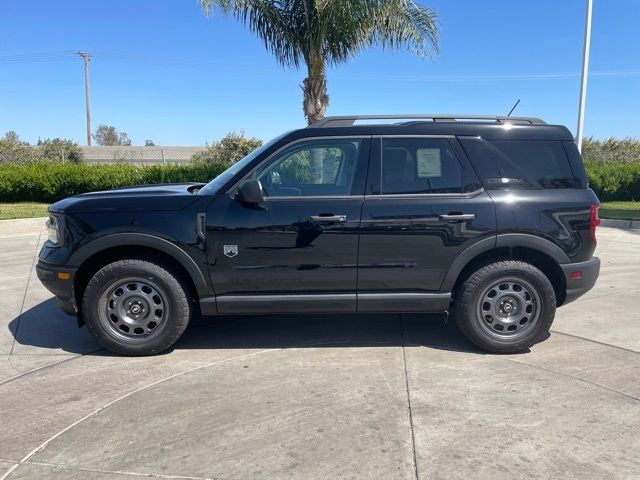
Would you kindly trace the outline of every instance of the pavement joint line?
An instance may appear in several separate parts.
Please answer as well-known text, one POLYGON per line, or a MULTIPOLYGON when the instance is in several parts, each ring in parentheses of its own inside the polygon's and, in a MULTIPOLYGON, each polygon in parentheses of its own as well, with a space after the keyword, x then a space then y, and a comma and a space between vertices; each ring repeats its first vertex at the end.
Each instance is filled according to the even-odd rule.
POLYGON ((418 468, 415 444, 415 435, 413 421, 410 392, 408 378, 406 356, 404 331, 402 315, 400 313, 399 317, 402 343, 402 354, 405 389, 407 404, 407 412, 410 430, 411 447, 413 468, 413 476, 414 480, 418 480, 418 468))
POLYGON ((528 366, 534 368, 564 376, 578 380, 592 385, 598 387, 603 388, 636 401, 640 401, 640 398, 634 396, 605 385, 581 377, 557 370, 511 358, 498 355, 488 355, 492 358, 496 358, 528 366))
MULTIPOLYGON (((85 355, 82 353, 51 353, 21 353, 16 353, 11 354, 7 353, 0 353, 0 357, 41 357, 45 356, 58 357, 63 357, 77 355, 85 355)), ((86 353, 92 353, 91 351, 86 353)), ((47 348, 45 347, 39 347, 42 348, 47 348)))
POLYGON ((628 348, 615 345, 600 341, 580 336, 555 330, 550 330, 551 333, 568 336, 573 338, 578 339, 608 347, 625 351, 631 353, 640 354, 640 351, 635 350, 628 348))
POLYGON ((75 471, 91 473, 103 473, 123 475, 151 478, 185 480, 211 480, 216 477, 202 477, 178 475, 173 475, 153 473, 144 473, 127 471, 111 470, 82 467, 75 467, 58 464, 42 462, 24 462, 17 465, 36 465, 75 471))
POLYGON ((64 358, 55 362, 52 362, 22 373, 16 375, 7 379, 0 381, 0 386, 25 376, 54 366, 66 362, 102 351, 104 349, 97 349, 97 350, 83 354, 78 354, 68 358, 64 358))
POLYGON ((16 464, 7 471, 0 479, 5 480, 19 465, 27 463, 36 463, 29 461, 32 457, 44 449, 53 441, 82 422, 94 416, 112 405, 146 389, 154 386, 182 375, 190 373, 198 370, 237 359, 244 358, 274 350, 263 350, 258 352, 253 352, 249 354, 241 355, 199 366, 174 374, 138 388, 128 392, 109 402, 77 420, 49 438, 32 450, 26 455, 16 464))
MULTIPOLYGON (((312 343, 274 349, 267 349, 236 356, 198 366, 179 372, 146 385, 137 388, 111 401, 77 420, 46 440, 27 454, 23 458, 0 477, 0 480, 6 480, 8 477, 19 465, 27 463, 36 463, 29 461, 32 457, 44 449, 53 441, 82 422, 94 416, 113 405, 135 394, 164 382, 171 380, 180 376, 235 360, 256 356, 260 354, 282 351, 289 349, 295 349, 308 348, 316 346, 336 345, 348 343, 352 344, 355 342, 344 341, 336 342, 312 343)), ((393 346, 392 342, 363 342, 362 343, 372 344, 373 343, 393 346)))
POLYGON ((41 232, 38 236, 38 239, 36 243, 36 248, 31 266, 29 273, 22 300, 19 314, 15 332, 11 347, 10 354, 11 355, 13 354, 16 342, 23 313, 27 295, 36 260, 38 257, 37 253, 40 247, 40 242, 42 234, 41 232))

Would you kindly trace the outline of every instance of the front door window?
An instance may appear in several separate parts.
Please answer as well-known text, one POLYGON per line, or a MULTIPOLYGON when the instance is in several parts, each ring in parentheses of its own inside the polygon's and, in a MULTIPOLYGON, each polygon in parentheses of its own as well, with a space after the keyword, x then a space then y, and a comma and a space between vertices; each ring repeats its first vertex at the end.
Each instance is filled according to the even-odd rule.
POLYGON ((266 197, 312 196, 345 196, 350 195, 353 182, 360 143, 359 139, 335 139, 333 140, 314 140, 295 144, 276 155, 257 175, 258 180, 262 183, 266 197))

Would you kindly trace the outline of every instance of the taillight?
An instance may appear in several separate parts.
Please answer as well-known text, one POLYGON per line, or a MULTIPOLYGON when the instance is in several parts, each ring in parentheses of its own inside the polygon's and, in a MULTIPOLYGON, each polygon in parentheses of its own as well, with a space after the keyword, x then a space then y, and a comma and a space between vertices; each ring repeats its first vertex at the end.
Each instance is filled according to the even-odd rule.
POLYGON ((601 221, 598 216, 598 210, 600 207, 600 205, 594 204, 590 208, 590 234, 591 238, 594 242, 597 242, 596 237, 596 226, 600 225, 601 221))

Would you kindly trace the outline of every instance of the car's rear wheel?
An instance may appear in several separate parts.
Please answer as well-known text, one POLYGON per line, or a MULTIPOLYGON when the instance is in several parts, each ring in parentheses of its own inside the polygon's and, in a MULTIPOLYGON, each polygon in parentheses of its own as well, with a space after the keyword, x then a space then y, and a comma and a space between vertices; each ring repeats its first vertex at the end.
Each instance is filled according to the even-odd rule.
POLYGON ((484 350, 496 353, 515 353, 524 351, 547 337, 555 315, 556 303, 555 292, 548 278, 536 267, 523 261, 505 260, 486 265, 472 273, 467 277, 454 294, 453 312, 456 323, 469 340, 484 350))
POLYGON ((127 355, 151 355, 164 351, 175 343, 187 327, 191 317, 191 308, 184 280, 168 266, 142 259, 125 259, 108 264, 97 272, 89 282, 84 293, 82 305, 84 318, 91 333, 103 347, 115 353, 127 355))

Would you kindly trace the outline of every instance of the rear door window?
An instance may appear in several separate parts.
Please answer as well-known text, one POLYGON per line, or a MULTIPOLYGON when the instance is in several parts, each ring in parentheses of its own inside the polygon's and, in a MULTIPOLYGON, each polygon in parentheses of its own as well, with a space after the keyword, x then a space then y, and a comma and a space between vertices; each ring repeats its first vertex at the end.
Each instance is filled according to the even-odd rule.
POLYGON ((485 140, 478 137, 460 137, 461 142, 478 173, 486 188, 490 189, 503 188, 532 188, 536 189, 573 188, 578 187, 564 147, 562 141, 516 140, 485 140))
POLYGON ((383 138, 382 143, 381 172, 381 194, 418 194, 441 193, 461 193, 463 188, 463 170, 452 148, 447 139, 437 138, 383 138))

